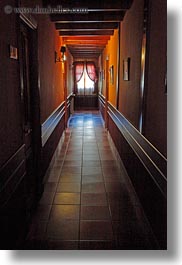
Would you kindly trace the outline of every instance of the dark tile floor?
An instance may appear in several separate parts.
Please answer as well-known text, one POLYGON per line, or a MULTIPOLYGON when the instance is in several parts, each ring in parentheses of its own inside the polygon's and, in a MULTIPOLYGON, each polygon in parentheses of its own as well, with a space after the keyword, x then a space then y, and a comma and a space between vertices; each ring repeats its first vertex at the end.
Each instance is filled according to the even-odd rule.
POLYGON ((52 249, 56 250, 69 249, 94 249, 156 249, 157 246, 140 204, 134 192, 124 168, 117 161, 113 151, 112 145, 108 139, 108 135, 103 126, 102 120, 98 112, 86 112, 72 115, 69 123, 69 127, 60 141, 46 176, 45 190, 34 215, 26 241, 25 246, 26 249, 52 249))

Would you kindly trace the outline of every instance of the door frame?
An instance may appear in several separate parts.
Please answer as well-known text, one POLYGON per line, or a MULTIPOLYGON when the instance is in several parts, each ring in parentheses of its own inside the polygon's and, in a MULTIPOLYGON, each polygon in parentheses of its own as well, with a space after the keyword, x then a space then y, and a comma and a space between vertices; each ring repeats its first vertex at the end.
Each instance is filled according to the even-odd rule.
POLYGON ((30 75, 31 75, 30 80, 31 93, 32 93, 31 97, 32 101, 31 103, 32 125, 32 139, 33 161, 33 169, 35 173, 36 177, 36 189, 35 200, 38 200, 40 198, 43 191, 43 187, 41 171, 41 150, 42 146, 41 139, 41 130, 40 107, 40 85, 39 78, 38 55, 38 25, 35 19, 31 15, 25 14, 20 14, 18 18, 18 32, 19 40, 18 38, 19 50, 19 56, 20 78, 20 83, 22 114, 22 136, 24 141, 24 127, 23 129, 24 121, 24 114, 23 110, 24 100, 22 92, 23 90, 23 67, 21 62, 22 58, 21 49, 22 45, 21 44, 21 25, 23 24, 31 34, 31 41, 33 44, 33 48, 31 51, 31 58, 32 56, 30 75))

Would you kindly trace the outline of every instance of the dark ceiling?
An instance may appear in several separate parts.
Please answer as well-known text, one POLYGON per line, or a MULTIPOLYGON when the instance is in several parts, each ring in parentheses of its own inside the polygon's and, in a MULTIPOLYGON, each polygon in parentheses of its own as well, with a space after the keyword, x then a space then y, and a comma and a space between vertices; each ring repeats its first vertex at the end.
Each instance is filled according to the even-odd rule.
POLYGON ((56 0, 43 0, 44 7, 59 7, 68 9, 77 8, 83 8, 87 11, 83 13, 68 13, 52 14, 50 15, 51 21, 55 23, 55 26, 59 33, 63 38, 64 42, 75 59, 81 58, 84 59, 91 59, 98 58, 107 44, 107 43, 110 38, 114 33, 114 29, 118 28, 120 23, 118 22, 122 21, 127 10, 130 8, 133 1, 131 0, 122 0, 118 1, 104 0, 90 0, 92 1, 84 0, 77 1, 71 0, 64 0, 60 1, 56 0))

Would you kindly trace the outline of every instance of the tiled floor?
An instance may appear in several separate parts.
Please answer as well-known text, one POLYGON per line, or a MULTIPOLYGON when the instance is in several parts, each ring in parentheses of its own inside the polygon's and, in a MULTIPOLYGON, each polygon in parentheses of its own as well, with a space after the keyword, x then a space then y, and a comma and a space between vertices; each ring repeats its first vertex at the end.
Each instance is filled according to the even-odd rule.
POLYGON ((108 135, 103 126, 102 120, 98 112, 75 113, 70 119, 69 126, 59 144, 56 151, 50 167, 47 172, 46 178, 45 189, 30 227, 25 246, 26 249, 84 249, 156 249, 157 247, 149 226, 144 215, 141 207, 126 174, 124 169, 118 163, 112 151, 111 144, 108 139, 108 135))

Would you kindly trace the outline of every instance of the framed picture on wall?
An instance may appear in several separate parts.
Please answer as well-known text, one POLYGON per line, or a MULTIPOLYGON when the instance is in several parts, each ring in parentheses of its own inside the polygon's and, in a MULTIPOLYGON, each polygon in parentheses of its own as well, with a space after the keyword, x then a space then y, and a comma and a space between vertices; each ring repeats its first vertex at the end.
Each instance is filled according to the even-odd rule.
POLYGON ((9 45, 9 55, 11 59, 13 59, 18 60, 18 49, 15 47, 11 45, 9 45))
POLYGON ((126 58, 128 59, 124 59, 123 62, 123 80, 125 81, 129 81, 130 79, 130 58, 126 58))
POLYGON ((105 70, 102 70, 102 80, 105 80, 105 70))
POLYGON ((167 96, 167 72, 165 75, 165 82, 164 80, 165 84, 165 93, 167 96))
POLYGON ((102 82, 102 71, 100 71, 99 74, 99 81, 102 82))
POLYGON ((114 82, 114 66, 112 65, 109 70, 110 74, 110 84, 112 84, 113 86, 114 82))

